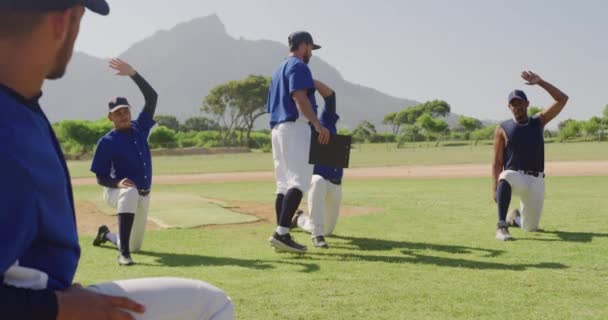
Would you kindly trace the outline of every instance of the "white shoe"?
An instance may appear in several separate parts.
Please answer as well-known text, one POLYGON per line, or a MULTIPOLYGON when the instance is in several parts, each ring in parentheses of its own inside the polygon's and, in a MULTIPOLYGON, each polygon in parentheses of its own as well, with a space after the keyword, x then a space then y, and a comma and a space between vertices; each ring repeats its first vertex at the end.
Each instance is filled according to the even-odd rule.
POLYGON ((122 266, 130 266, 134 264, 134 262, 130 256, 123 256, 121 253, 118 257, 118 264, 122 266))
POLYGON ((509 212, 506 218, 506 220, 510 226, 519 227, 520 227, 516 222, 516 218, 521 216, 519 209, 514 209, 510 212, 509 212))
POLYGON ((513 239, 508 229, 509 228, 509 224, 505 221, 499 221, 497 225, 496 235, 496 239, 500 241, 506 241, 511 240, 513 239))

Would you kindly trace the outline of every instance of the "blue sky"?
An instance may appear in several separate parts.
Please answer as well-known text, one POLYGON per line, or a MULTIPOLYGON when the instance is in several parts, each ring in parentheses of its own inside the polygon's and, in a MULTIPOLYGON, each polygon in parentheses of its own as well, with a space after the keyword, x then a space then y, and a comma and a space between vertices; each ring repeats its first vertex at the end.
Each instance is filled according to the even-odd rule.
POLYGON ((76 49, 100 57, 115 56, 126 50, 131 44, 148 36, 160 29, 168 29, 180 22, 217 13, 231 36, 252 39, 268 39, 284 42, 292 30, 307 29, 324 48, 315 54, 337 68, 348 81, 366 85, 395 96, 423 101, 436 98, 448 101, 455 112, 485 119, 501 119, 509 116, 505 101, 509 90, 523 87, 528 93, 533 105, 547 106, 552 100, 539 87, 525 87, 518 74, 524 69, 532 69, 570 95, 571 101, 558 121, 568 118, 584 119, 601 113, 608 100, 607 80, 608 70, 608 48, 604 34, 608 27, 608 1, 596 0, 575 1, 571 0, 458 0, 396 0, 354 1, 230 0, 209 1, 195 0, 109 0, 113 10, 110 17, 86 16, 76 49))

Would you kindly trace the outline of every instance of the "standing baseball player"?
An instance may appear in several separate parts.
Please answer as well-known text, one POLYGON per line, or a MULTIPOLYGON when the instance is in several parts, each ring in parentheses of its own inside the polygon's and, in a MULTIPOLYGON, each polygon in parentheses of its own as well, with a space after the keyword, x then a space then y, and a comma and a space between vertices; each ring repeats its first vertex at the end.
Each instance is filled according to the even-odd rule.
POLYGON ((145 79, 127 63, 119 59, 115 59, 110 62, 110 67, 117 71, 117 75, 131 77, 143 94, 145 101, 145 105, 136 120, 132 121, 131 108, 127 99, 122 97, 110 101, 108 119, 114 123, 114 129, 99 140, 90 170, 95 173, 97 177, 98 184, 104 187, 103 197, 108 204, 117 210, 119 230, 117 235, 110 232, 107 226, 101 226, 92 245, 98 246, 107 241, 114 243, 119 249, 118 261, 119 265, 132 265, 131 251, 137 251, 141 248, 145 231, 150 200, 150 192, 152 177, 152 169, 151 156, 147 140, 151 129, 155 124, 153 119, 157 103, 158 95, 145 79))
POLYGON ((500 124, 495 131, 494 146, 495 153, 493 167, 493 194, 498 206, 498 222, 496 234, 497 239, 503 241, 513 239, 508 230, 509 226, 516 226, 528 231, 537 231, 539 224, 544 202, 545 185, 544 162, 544 139, 543 135, 544 127, 562 111, 568 100, 568 96, 533 72, 524 70, 521 77, 530 85, 538 85, 547 91, 555 101, 552 105, 534 117, 528 117, 528 110, 529 102, 525 93, 518 89, 509 94, 509 108, 513 114, 513 118, 500 124), (512 194, 518 195, 521 199, 520 209, 507 214, 511 200, 512 194))
POLYGON ((293 240, 289 232, 292 220, 304 194, 310 187, 313 170, 313 166, 308 163, 310 147, 311 131, 311 125, 319 134, 319 143, 328 144, 330 136, 328 129, 322 126, 316 114, 317 108, 315 97, 315 85, 308 64, 312 56, 312 51, 322 48, 315 44, 312 37, 308 32, 301 31, 290 34, 289 39, 290 56, 274 72, 270 86, 267 104, 267 110, 270 114, 270 122, 277 191, 275 202, 277 225, 275 232, 269 239, 270 244, 275 250, 299 253, 305 253, 307 248, 293 240))
POLYGON ((121 319, 179 319, 183 320, 216 319, 234 319, 232 301, 220 290, 200 281, 172 278, 160 278, 117 281, 85 288, 73 283, 81 252, 79 246, 70 176, 58 141, 39 103, 44 79, 61 79, 69 62, 85 8, 104 15, 110 13, 106 0, 32 0, 24 1, 0 0, 0 140, 0 176, 4 180, 0 185, 0 288, 1 319, 69 320, 80 319, 94 320, 121 319))
MULTIPOLYGON (((312 234, 312 243, 314 247, 329 248, 328 244, 325 237, 332 234, 337 222, 342 196, 342 187, 343 169, 318 165, 315 165, 313 174, 311 187, 308 196, 308 215, 302 215, 300 210, 296 215, 296 225, 308 232, 312 234)), ((331 134, 337 134, 337 129, 336 125, 339 118, 336 112, 336 96, 334 91, 323 83, 319 81, 315 81, 315 87, 324 99, 325 103, 324 109, 321 115, 320 120, 321 124, 329 130, 331 134)))

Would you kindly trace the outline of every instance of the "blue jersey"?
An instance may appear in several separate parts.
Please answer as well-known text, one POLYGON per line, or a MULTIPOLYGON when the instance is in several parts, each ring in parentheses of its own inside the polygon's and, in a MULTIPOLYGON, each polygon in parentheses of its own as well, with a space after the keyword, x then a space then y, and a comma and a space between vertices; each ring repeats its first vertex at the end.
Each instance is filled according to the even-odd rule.
MULTIPOLYGON (((28 288, 52 294, 52 290, 64 290, 72 284, 80 255, 70 178, 64 157, 57 139, 45 115, 38 104, 38 98, 27 100, 12 90, 0 85, 0 168, 0 176, 4 180, 0 185, 0 279, 2 298, 11 287, 28 288)), ((13 302, 18 303, 18 295, 10 294, 13 302)), ((30 308, 46 308, 41 305, 30 308)), ((9 308, 18 308, 15 304, 9 308)))
POLYGON ((509 170, 519 170, 539 172, 544 172, 544 139, 543 134, 544 128, 539 117, 533 117, 525 124, 520 124, 513 120, 508 120, 502 123, 501 126, 505 132, 508 139, 504 152, 504 169, 509 170))
MULTIPOLYGON (((332 135, 337 134, 337 129, 336 125, 340 117, 336 114, 336 98, 334 92, 332 95, 324 99, 325 101, 325 106, 320 118, 321 124, 329 130, 332 135)), ((314 170, 314 174, 322 176, 324 179, 339 183, 341 183, 343 176, 343 169, 341 168, 328 167, 328 166, 315 165, 314 170)))
POLYGON ((270 115, 270 127, 272 128, 278 124, 285 122, 295 122, 299 117, 299 112, 292 95, 295 91, 302 90, 307 90, 308 96, 314 111, 316 115, 317 110, 314 81, 308 65, 298 58, 291 57, 286 60, 277 68, 272 77, 267 102, 267 111, 270 115))
POLYGON ((108 177, 121 180, 127 178, 133 181, 138 189, 146 190, 150 189, 152 180, 152 165, 150 149, 147 141, 151 128, 156 124, 152 117, 148 112, 142 111, 136 120, 132 122, 131 130, 123 131, 112 130, 99 140, 91 166, 91 171, 95 173, 99 176, 108 177))

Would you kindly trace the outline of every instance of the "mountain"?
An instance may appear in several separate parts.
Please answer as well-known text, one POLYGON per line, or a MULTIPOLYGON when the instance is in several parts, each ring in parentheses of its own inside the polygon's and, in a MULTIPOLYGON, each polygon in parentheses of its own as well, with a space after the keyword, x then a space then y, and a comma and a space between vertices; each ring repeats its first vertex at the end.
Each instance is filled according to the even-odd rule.
MULTIPOLYGON (((244 78, 251 74, 271 75, 276 66, 287 56, 288 50, 286 45, 274 41, 237 39, 230 37, 218 16, 212 15, 176 25, 172 30, 161 31, 135 44, 119 57, 129 62, 159 91, 159 103, 157 114, 174 115, 183 120, 189 117, 201 115, 200 107, 205 96, 215 86, 231 80, 244 78)), ((70 119, 98 119, 107 115, 107 102, 114 96, 126 96, 135 107, 143 105, 143 99, 130 79, 115 77, 107 66, 107 60, 76 52, 64 80, 46 83, 43 103, 51 121, 70 119)), ((310 65, 314 76, 330 85, 337 93, 338 111, 341 116, 340 127, 353 128, 364 119, 379 125, 385 114, 418 104, 414 101, 390 96, 376 90, 346 81, 337 70, 318 57, 313 57, 310 65)), ((257 126, 265 128, 267 120, 263 118, 257 126)))

